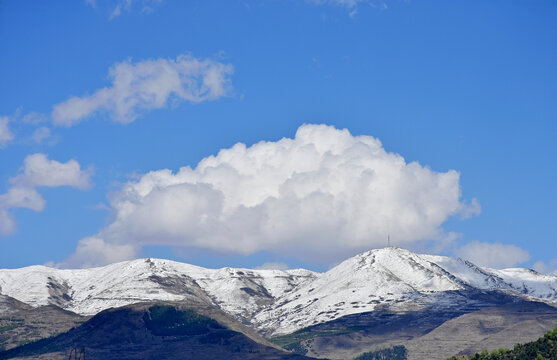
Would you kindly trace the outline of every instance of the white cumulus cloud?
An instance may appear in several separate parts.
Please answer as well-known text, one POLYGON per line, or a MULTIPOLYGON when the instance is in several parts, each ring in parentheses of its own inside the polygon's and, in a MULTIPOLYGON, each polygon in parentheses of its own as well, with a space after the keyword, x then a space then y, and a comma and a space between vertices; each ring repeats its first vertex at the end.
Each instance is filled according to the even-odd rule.
POLYGON ((0 195, 0 235, 8 235, 14 232, 16 227, 13 217, 8 210, 14 208, 26 208, 38 212, 43 210, 46 202, 36 189, 40 187, 49 187, 68 186, 80 189, 86 189, 90 187, 90 178, 93 172, 92 167, 82 170, 78 162, 74 160, 70 160, 64 163, 48 159, 46 155, 40 153, 36 153, 26 157, 20 174, 10 179, 11 186, 6 193, 0 195))
POLYGON ((93 94, 80 97, 73 97, 53 107, 52 116, 55 125, 71 126, 99 111, 106 112, 115 122, 128 123, 134 121, 141 110, 165 108, 170 100, 177 99, 197 103, 208 100, 212 100, 227 95, 230 90, 230 77, 233 72, 233 66, 208 59, 199 59, 186 55, 181 55, 174 59, 163 59, 147 60, 134 63, 127 61, 115 64, 110 70, 109 75, 112 85, 98 90, 93 94))
POLYGON ((92 172, 91 168, 85 170, 81 170, 80 165, 76 160, 70 160, 64 163, 48 159, 46 155, 41 153, 38 153, 27 156, 25 159, 22 173, 9 180, 17 187, 45 187, 70 186, 82 189, 90 188, 90 177, 92 172))
POLYGON ((488 243, 473 241, 461 247, 455 251, 456 255, 467 260, 468 260, 477 265, 495 268, 505 268, 512 267, 530 260, 530 256, 529 252, 514 245, 498 243, 488 243))
POLYGON ((14 136, 10 129, 8 125, 10 119, 6 116, 0 116, 0 148, 4 147, 7 143, 14 139, 14 136))
POLYGON ((470 215, 470 206, 462 202, 458 171, 436 172, 415 162, 407 163, 402 156, 386 151, 379 140, 370 136, 352 136, 349 131, 323 125, 303 125, 298 130, 294 139, 284 138, 275 142, 261 142, 249 147, 241 143, 201 160, 194 169, 187 166, 174 173, 166 169, 151 172, 127 184, 110 200, 113 222, 96 235, 107 243, 140 247, 144 245, 165 245, 241 254, 251 254, 263 250, 286 256, 294 256, 305 260, 322 261, 338 260, 357 251, 385 245, 389 233, 394 243, 402 246, 437 238, 442 231, 440 227, 448 217, 463 213, 470 215))

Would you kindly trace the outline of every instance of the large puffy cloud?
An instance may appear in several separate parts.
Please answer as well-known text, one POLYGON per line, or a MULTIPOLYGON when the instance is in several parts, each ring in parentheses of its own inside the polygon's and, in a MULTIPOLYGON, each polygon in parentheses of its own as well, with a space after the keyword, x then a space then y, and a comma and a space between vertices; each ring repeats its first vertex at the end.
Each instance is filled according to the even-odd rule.
POLYGON ((113 85, 98 90, 90 96, 74 97, 54 106, 52 114, 53 122, 58 125, 71 126, 98 111, 105 111, 114 120, 118 122, 127 123, 134 121, 137 117, 140 110, 164 108, 171 99, 185 100, 194 103, 215 99, 226 95, 229 91, 229 78, 233 71, 233 66, 206 59, 199 59, 185 55, 181 55, 174 59, 163 59, 147 60, 135 63, 128 61, 115 64, 110 70, 109 76, 113 85))
POLYGON ((194 168, 184 167, 175 173, 165 169, 147 173, 137 180, 128 183, 110 200, 114 220, 96 235, 107 243, 142 245, 166 245, 242 254, 249 254, 264 250, 283 255, 319 261, 336 260, 356 251, 385 245, 389 233, 393 243, 403 246, 439 237, 441 224, 450 216, 463 213, 479 212, 479 204, 467 205, 460 200, 459 173, 453 170, 442 173, 436 172, 415 162, 408 163, 398 154, 386 152, 379 140, 370 136, 352 136, 349 131, 323 125, 303 125, 298 130, 294 139, 285 138, 276 142, 260 142, 250 147, 240 143, 204 159, 194 168))
POLYGON ((9 122, 9 118, 5 116, 0 116, 0 148, 4 147, 7 143, 13 140, 14 136, 10 129, 9 128, 8 124, 9 122))
POLYGON ((455 251, 457 255, 470 261, 478 265, 496 268, 505 268, 512 267, 530 260, 530 256, 529 252, 514 245, 498 243, 488 243, 473 241, 461 247, 455 251))
POLYGON ((90 187, 90 178, 93 172, 92 167, 82 170, 79 163, 75 160, 70 160, 64 163, 48 159, 46 155, 40 153, 36 153, 26 157, 20 174, 10 179, 12 185, 5 194, 0 194, 0 235, 8 235, 14 232, 16 228, 14 219, 8 210, 14 208, 26 208, 38 212, 43 210, 46 202, 42 196, 37 192, 36 188, 41 187, 49 187, 68 186, 80 189, 85 189, 90 187))

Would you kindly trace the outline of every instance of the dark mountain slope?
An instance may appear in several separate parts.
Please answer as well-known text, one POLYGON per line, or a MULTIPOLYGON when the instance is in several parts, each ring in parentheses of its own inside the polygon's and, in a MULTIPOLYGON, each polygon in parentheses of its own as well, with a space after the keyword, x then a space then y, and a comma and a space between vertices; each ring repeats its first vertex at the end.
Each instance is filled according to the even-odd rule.
POLYGON ((386 309, 368 313, 351 315, 326 323, 303 329, 292 334, 273 338, 272 341, 284 347, 309 356, 337 359, 351 359, 364 352, 374 352, 398 346, 405 346, 408 360, 434 360, 443 359, 456 354, 472 354, 485 348, 494 349, 504 346, 512 346, 516 343, 535 340, 545 332, 557 326, 557 308, 538 302, 518 301, 514 298, 506 297, 500 292, 477 294, 468 293, 467 297, 474 297, 478 300, 476 311, 472 308, 450 307, 434 307, 421 311, 395 313, 386 309))
POLYGON ((468 290, 464 291, 452 291, 431 295, 426 298, 431 303, 426 307, 419 310, 399 309, 395 307, 383 306, 371 312, 348 315, 332 321, 303 329, 291 334, 275 337, 270 340, 285 348, 294 350, 301 354, 305 354, 309 356, 338 359, 350 359, 364 352, 385 348, 394 345, 404 345, 411 340, 420 338, 451 319, 486 308, 517 302, 517 298, 497 291, 487 291, 468 290))
POLYGON ((252 334, 251 338, 238 331, 232 330, 225 317, 201 315, 201 312, 214 311, 209 309, 198 309, 184 308, 176 304, 139 304, 116 309, 105 310, 78 327, 60 335, 32 343, 0 353, 0 359, 24 358, 29 359, 50 359, 67 357, 73 348, 85 348, 87 360, 136 359, 193 359, 199 360, 208 359, 219 360, 248 359, 309 359, 305 357, 292 354, 265 344, 265 340, 258 341, 252 334))

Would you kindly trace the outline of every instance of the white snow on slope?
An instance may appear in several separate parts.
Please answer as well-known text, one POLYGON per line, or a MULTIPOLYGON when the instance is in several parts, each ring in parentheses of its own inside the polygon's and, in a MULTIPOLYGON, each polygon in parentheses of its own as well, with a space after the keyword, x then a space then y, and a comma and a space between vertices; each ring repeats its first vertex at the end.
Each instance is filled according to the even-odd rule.
POLYGON ((209 295, 219 307, 225 311, 234 315, 247 322, 258 312, 268 307, 280 298, 300 285, 315 278, 316 274, 307 270, 260 270, 244 269, 224 268, 222 269, 206 271, 203 276, 196 277, 197 282, 209 295))
POLYGON ((145 301, 172 301, 193 300, 220 303, 222 308, 234 315, 258 311, 257 296, 250 296, 250 291, 258 292, 262 288, 272 296, 279 295, 290 290, 302 282, 313 278, 315 273, 308 271, 295 271, 236 269, 225 268, 217 270, 207 269, 183 263, 157 259, 139 259, 96 268, 72 270, 62 270, 41 266, 35 266, 18 269, 0 269, 0 293, 17 299, 33 306, 47 305, 54 302, 51 295, 53 285, 67 287, 67 295, 71 298, 61 307, 85 315, 91 315, 105 309, 145 301), (194 294, 185 290, 193 290, 194 294))
POLYGON ((346 315, 368 312, 386 306, 403 311, 424 308, 436 301, 451 302, 450 291, 475 289, 484 290, 500 290, 549 302, 557 302, 557 277, 544 275, 528 269, 512 269, 498 270, 479 267, 467 261, 447 257, 415 254, 403 249, 391 247, 366 252, 348 259, 329 271, 320 274, 305 270, 260 270, 229 268, 209 269, 167 260, 153 259, 142 259, 118 263, 98 268, 71 270, 62 270, 39 266, 0 270, 0 294, 7 295, 33 306, 38 306, 53 303, 71 311, 90 315, 105 309, 143 301, 197 301, 214 304, 242 321, 270 334, 284 334, 315 324, 337 319, 346 315))
POLYGON ((531 269, 519 268, 512 268, 500 270, 488 268, 481 268, 468 261, 458 258, 456 259, 448 257, 425 255, 419 255, 424 259, 437 264, 453 275, 472 287, 480 289, 492 290, 497 289, 512 291, 536 299, 545 300, 553 302, 557 302, 557 277, 541 274, 531 269))
POLYGON ((530 269, 518 268, 510 268, 501 270, 491 269, 489 270, 498 276, 511 286, 510 290, 519 292, 531 298, 553 302, 557 301, 557 282, 555 276, 544 275, 530 269))
POLYGON ((273 306, 256 315, 254 322, 256 327, 270 331, 272 335, 286 334, 305 327, 333 320, 348 315, 372 311, 379 307, 387 306, 402 311, 423 309, 442 298, 436 296, 430 297, 426 296, 451 291, 476 289, 483 290, 501 290, 553 302, 557 302, 557 277, 543 275, 527 269, 515 269, 497 270, 479 267, 467 261, 448 257, 416 254, 400 248, 392 247, 365 252, 352 257, 276 302, 273 306))
POLYGON ((396 248, 375 250, 360 254, 347 260, 300 288, 295 292, 281 299, 270 309, 259 313, 255 319, 256 326, 263 328, 277 329, 276 334, 288 333, 307 326, 332 320, 350 314, 372 311, 378 306, 409 301, 425 293, 442 292, 452 290, 460 290, 465 287, 434 263, 426 261, 419 256, 408 251, 396 248))

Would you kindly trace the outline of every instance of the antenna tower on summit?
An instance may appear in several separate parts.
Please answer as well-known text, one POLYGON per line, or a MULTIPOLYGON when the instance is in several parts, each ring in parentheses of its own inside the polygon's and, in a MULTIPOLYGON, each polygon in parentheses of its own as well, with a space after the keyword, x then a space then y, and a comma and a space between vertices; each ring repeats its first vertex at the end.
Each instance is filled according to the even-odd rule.
POLYGON ((388 247, 390 247, 390 234, 388 234, 388 247))

